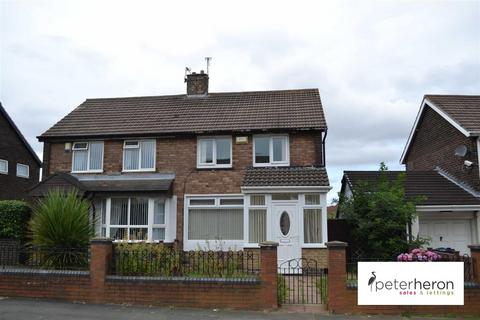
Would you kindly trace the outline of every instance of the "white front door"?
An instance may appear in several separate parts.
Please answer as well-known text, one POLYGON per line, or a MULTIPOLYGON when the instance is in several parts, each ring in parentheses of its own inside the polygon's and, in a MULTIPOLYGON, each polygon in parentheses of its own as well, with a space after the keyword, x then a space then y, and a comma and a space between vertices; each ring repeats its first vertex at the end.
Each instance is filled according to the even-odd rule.
POLYGON ((278 265, 288 260, 301 258, 301 253, 299 220, 299 215, 297 203, 276 203, 272 204, 273 218, 274 218, 273 225, 273 232, 274 240, 279 243, 278 252, 278 265))
POLYGON ((431 241, 428 247, 437 248, 452 248, 459 251, 464 254, 469 252, 468 245, 472 243, 472 238, 470 220, 464 219, 446 220, 434 219, 436 220, 424 219, 425 220, 420 219, 419 233, 420 237, 429 238, 431 241))

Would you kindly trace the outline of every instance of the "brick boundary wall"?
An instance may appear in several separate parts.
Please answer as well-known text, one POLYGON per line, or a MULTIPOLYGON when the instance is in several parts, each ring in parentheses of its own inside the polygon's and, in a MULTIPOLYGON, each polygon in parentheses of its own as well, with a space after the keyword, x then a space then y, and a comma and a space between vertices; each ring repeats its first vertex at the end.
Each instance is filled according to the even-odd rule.
MULTIPOLYGON (((343 242, 333 241, 327 243, 329 260, 328 289, 328 309, 331 313, 338 314, 352 313, 367 314, 409 314, 448 315, 452 314, 459 315, 480 315, 480 287, 465 288, 464 295, 464 306, 362 306, 357 305, 357 288, 347 288, 346 257, 346 250, 347 244, 343 242)), ((474 260, 474 269, 475 279, 480 279, 480 246, 470 246, 472 257, 474 260)))
POLYGON ((260 273, 258 279, 195 279, 191 278, 171 279, 156 277, 129 277, 108 275, 109 266, 112 256, 112 241, 108 239, 94 239, 91 243, 91 256, 90 271, 76 272, 47 272, 39 270, 0 270, 0 296, 56 299, 92 303, 110 303, 144 305, 164 305, 184 307, 215 308, 225 308, 251 310, 270 310, 278 308, 277 299, 277 243, 263 243, 260 247, 260 273))

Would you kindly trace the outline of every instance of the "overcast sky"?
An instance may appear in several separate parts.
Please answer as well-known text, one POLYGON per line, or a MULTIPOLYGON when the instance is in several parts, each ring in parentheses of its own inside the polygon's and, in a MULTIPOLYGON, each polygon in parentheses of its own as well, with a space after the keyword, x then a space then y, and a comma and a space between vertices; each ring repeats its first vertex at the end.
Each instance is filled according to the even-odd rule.
POLYGON ((185 65, 197 70, 205 68, 204 56, 212 56, 210 91, 238 91, 319 87, 329 129, 327 140, 327 167, 333 189, 329 196, 331 200, 338 191, 343 170, 376 169, 380 161, 385 161, 391 169, 401 169, 399 159, 423 96, 427 93, 480 94, 480 1, 354 1, 350 2, 288 1, 104 1, 16 1, 0 0, 0 100, 40 157, 43 146, 35 138, 87 98, 96 97, 177 94, 186 92, 183 80, 185 65))

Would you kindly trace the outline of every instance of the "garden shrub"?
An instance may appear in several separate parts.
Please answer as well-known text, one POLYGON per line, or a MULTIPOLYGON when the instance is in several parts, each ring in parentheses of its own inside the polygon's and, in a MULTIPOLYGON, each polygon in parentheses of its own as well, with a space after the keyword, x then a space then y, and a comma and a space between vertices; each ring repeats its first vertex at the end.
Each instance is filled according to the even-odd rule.
POLYGON ((223 278, 242 278, 250 276, 245 269, 245 263, 243 254, 232 251, 185 251, 165 245, 161 243, 148 243, 140 242, 136 243, 120 242, 115 245, 114 255, 115 255, 114 267, 118 275, 128 275, 161 276, 168 277, 175 276, 198 277, 223 278))
POLYGON ((14 200, 5 200, 0 202, 0 238, 5 238, 23 240, 27 233, 28 226, 28 222, 31 216, 31 208, 26 202, 14 200))
POLYGON ((67 268, 81 266, 88 262, 88 256, 86 253, 91 238, 94 234, 95 221, 89 218, 89 213, 90 205, 88 201, 79 197, 76 191, 72 191, 66 194, 59 191, 50 191, 38 204, 35 208, 29 224, 30 234, 32 239, 30 244, 39 248, 46 268, 67 268))

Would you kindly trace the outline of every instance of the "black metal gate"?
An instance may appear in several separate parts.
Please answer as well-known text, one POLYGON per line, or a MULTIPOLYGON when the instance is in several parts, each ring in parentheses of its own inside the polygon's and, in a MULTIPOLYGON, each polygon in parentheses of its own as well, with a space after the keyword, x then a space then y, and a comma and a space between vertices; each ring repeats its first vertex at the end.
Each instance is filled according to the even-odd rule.
POLYGON ((325 304, 327 301, 327 282, 328 270, 325 268, 320 268, 316 260, 301 258, 283 262, 278 269, 278 300, 279 304, 325 304))

